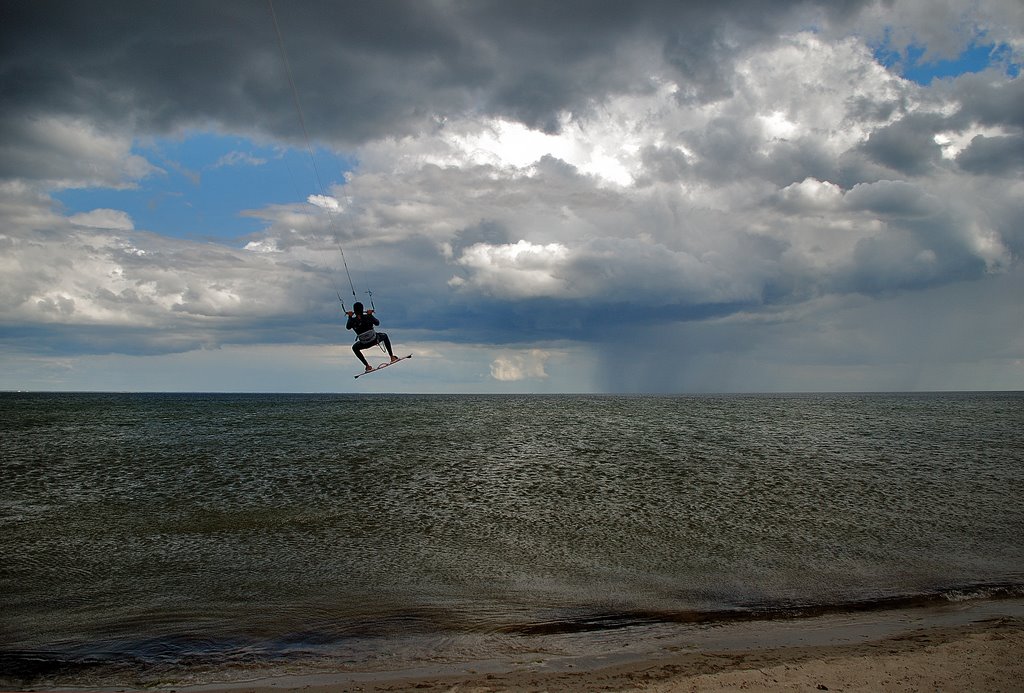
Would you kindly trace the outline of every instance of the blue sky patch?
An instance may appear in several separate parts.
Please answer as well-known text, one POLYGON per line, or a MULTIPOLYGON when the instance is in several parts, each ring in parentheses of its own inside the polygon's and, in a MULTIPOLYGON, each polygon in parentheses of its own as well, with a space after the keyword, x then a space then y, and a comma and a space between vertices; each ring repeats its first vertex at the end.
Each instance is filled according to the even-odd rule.
MULTIPOLYGON (((53 193, 68 215, 106 208, 126 211, 131 217, 136 229, 154 232, 173 237, 213 241, 231 244, 260 229, 265 222, 240 213, 274 204, 292 203, 321 192, 307 150, 255 144, 246 138, 194 132, 185 138, 167 138, 135 143, 133 153, 144 158, 162 171, 142 179, 132 189, 92 188, 70 189, 53 193)), ((327 188, 343 180, 344 173, 352 169, 355 162, 318 148, 314 153, 319 174, 327 188)))
POLYGON ((927 86, 935 79, 954 77, 965 74, 980 72, 994 65, 1003 65, 1007 74, 1012 77, 1019 76, 1021 64, 1012 61, 1013 51, 1008 44, 982 43, 974 42, 961 53, 957 58, 949 60, 923 61, 928 47, 918 44, 909 44, 902 52, 892 46, 891 35, 887 32, 884 42, 873 48, 875 59, 885 67, 896 72, 906 79, 927 86))

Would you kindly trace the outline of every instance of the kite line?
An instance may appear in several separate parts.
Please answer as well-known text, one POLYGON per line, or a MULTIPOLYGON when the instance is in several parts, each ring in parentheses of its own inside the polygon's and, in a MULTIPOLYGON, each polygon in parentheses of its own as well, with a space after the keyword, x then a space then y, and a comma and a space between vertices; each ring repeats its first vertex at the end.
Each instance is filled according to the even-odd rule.
MULTIPOLYGON (((288 82, 290 87, 293 102, 302 131, 307 151, 319 189, 324 200, 330 199, 327 193, 316 162, 304 115, 298 90, 296 85, 282 34, 274 6, 273 0, 267 0, 288 82)), ((335 234, 334 242, 339 252, 352 295, 353 300, 357 300, 357 294, 343 247, 335 234)), ((337 296, 344 311, 345 303, 332 272, 330 277, 337 296)), ((330 228, 335 229, 335 220, 326 201, 323 207, 327 215, 330 228)), ((370 298, 371 309, 373 306, 372 291, 366 291, 370 298)), ((313 229, 314 236, 322 243, 318 235, 313 229)))

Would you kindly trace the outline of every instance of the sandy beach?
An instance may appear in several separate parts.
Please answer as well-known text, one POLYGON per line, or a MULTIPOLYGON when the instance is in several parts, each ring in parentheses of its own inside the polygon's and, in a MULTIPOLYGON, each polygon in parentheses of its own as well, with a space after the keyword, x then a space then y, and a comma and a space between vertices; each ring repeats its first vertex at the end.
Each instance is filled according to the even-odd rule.
MULTIPOLYGON (((1024 618, 1014 615, 987 618, 957 625, 942 625, 928 616, 924 626, 901 628, 882 636, 896 621, 874 617, 848 620, 835 630, 822 630, 820 622, 806 633, 808 641, 855 640, 843 643, 738 648, 727 644, 712 648, 665 644, 662 654, 610 664, 597 660, 554 663, 542 661, 524 662, 502 671, 485 671, 483 666, 460 671, 403 673, 357 673, 269 679, 257 682, 178 688, 177 692, 259 693, 349 691, 727 691, 739 690, 852 691, 1024 691, 1024 618), (864 624, 870 624, 876 634, 865 634, 864 624)), ((754 630, 745 627, 744 638, 777 637, 755 625, 754 630)), ((921 622, 920 614, 902 613, 901 622, 921 622)), ((782 624, 791 635, 801 629, 801 624, 782 624)))

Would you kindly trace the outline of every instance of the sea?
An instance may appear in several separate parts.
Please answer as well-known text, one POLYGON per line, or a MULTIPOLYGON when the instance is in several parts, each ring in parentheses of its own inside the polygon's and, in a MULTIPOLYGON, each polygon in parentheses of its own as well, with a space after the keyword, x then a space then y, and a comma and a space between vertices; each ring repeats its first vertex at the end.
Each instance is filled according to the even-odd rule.
POLYGON ((600 649, 650 633, 683 632, 739 621, 790 620, 897 607, 1022 598, 1024 587, 1024 392, 682 396, 10 393, 0 393, 0 686, 165 686, 322 671, 367 671, 600 649))

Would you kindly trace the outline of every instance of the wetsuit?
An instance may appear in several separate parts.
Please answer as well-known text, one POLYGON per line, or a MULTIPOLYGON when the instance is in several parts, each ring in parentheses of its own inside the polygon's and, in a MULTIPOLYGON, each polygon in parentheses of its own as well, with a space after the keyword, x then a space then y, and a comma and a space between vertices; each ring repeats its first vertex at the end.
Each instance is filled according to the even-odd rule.
POLYGON ((354 314, 348 317, 346 329, 353 329, 358 337, 352 348, 354 353, 363 364, 368 366, 367 359, 361 354, 361 350, 383 343, 389 355, 393 357, 391 344, 387 334, 376 331, 372 328, 381 324, 373 315, 366 313, 362 314, 354 314))

